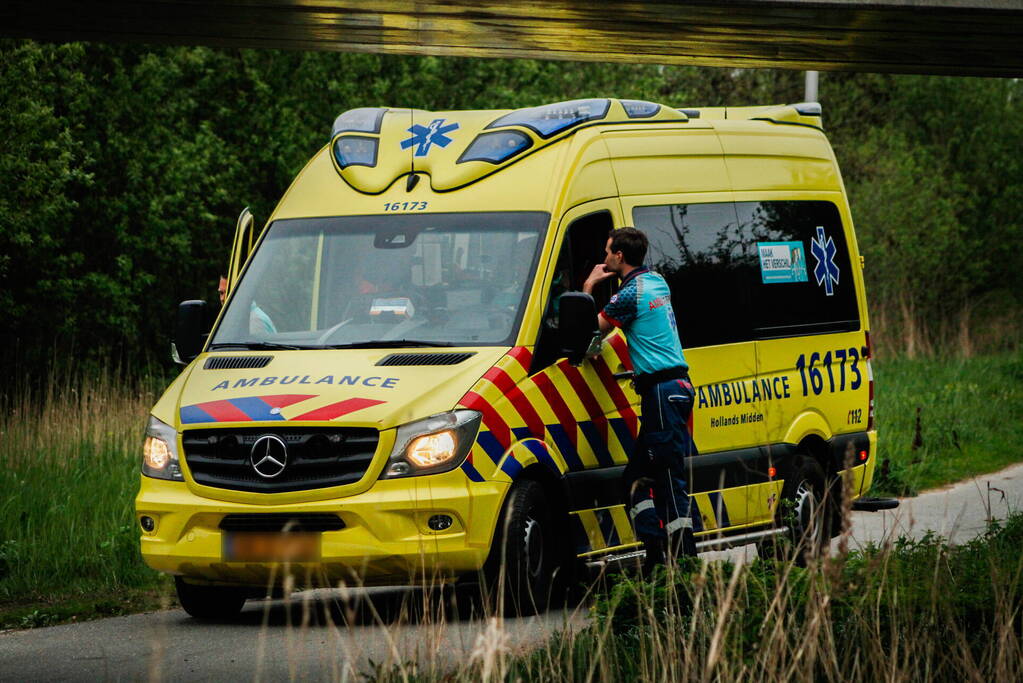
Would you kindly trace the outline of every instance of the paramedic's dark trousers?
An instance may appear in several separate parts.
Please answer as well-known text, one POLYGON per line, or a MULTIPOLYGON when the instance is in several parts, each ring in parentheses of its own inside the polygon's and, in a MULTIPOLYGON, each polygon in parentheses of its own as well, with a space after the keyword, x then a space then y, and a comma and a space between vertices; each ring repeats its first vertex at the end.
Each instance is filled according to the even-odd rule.
POLYGON ((626 483, 629 488, 629 509, 637 537, 646 547, 648 565, 663 561, 665 550, 672 555, 696 555, 684 462, 684 458, 696 452, 692 437, 692 410, 694 395, 693 387, 687 379, 670 379, 641 392, 642 412, 640 434, 626 470, 626 483))

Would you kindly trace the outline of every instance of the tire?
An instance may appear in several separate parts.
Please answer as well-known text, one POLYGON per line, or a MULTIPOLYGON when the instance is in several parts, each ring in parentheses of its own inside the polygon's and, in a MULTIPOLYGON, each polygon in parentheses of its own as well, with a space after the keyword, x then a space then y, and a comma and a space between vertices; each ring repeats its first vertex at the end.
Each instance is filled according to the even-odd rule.
POLYGON ((542 486, 535 481, 523 480, 514 485, 508 496, 487 564, 484 569, 484 577, 491 594, 503 603, 506 611, 520 615, 535 614, 546 609, 551 592, 553 571, 557 564, 551 513, 546 503, 542 486))
POLYGON ((190 584, 185 582, 181 577, 175 577, 175 585, 179 602, 184 610, 193 618, 203 620, 225 620, 237 616, 243 607, 247 597, 246 589, 227 586, 214 586, 190 584))
POLYGON ((784 481, 776 522, 779 527, 788 527, 788 532, 784 535, 763 541, 757 545, 760 556, 764 558, 787 559, 791 557, 797 566, 806 566, 808 561, 821 556, 829 546, 832 516, 829 509, 825 509, 825 477, 819 464, 811 458, 800 455, 793 460, 791 474, 784 481))

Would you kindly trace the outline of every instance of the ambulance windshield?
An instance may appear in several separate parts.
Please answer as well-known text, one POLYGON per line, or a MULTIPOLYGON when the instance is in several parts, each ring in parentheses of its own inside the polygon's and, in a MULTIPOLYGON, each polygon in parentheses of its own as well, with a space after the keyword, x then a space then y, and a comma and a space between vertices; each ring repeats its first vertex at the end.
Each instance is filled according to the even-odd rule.
POLYGON ((213 337, 211 349, 233 347, 268 348, 280 346, 293 348, 512 345, 528 294, 549 214, 537 212, 505 212, 497 213, 410 214, 275 220, 250 262, 213 337))

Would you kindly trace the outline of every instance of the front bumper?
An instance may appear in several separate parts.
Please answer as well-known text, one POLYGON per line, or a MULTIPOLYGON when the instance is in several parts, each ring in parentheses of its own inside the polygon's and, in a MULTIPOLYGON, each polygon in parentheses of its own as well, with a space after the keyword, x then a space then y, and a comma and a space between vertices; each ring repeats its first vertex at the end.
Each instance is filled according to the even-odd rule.
POLYGON ((352 585, 413 584, 448 579, 479 570, 487 557, 497 519, 508 485, 497 482, 470 482, 458 468, 445 474, 376 481, 370 489, 357 495, 337 499, 277 505, 217 501, 194 495, 186 484, 143 477, 136 503, 136 520, 148 515, 157 522, 152 532, 141 531, 141 550, 144 561, 156 570, 200 580, 241 585, 262 586, 283 581, 285 573, 293 575, 305 585, 335 586, 342 582, 352 585), (335 513, 343 519, 344 529, 322 532, 319 561, 287 566, 271 562, 231 562, 224 560, 224 532, 218 527, 224 515, 242 513, 335 513), (437 532, 428 528, 427 522, 435 514, 448 514, 454 521, 450 528, 437 532))

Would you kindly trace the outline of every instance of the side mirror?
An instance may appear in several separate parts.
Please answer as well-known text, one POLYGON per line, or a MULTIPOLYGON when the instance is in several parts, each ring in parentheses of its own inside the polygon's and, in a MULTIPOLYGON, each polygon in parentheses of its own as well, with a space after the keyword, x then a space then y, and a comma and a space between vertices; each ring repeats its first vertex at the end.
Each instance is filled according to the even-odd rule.
POLYGON ((595 303, 591 295, 581 292, 566 292, 559 298, 559 329, 561 345, 561 353, 566 356, 571 364, 576 365, 582 362, 595 337, 599 339, 599 328, 595 303))
POLYGON ((208 329, 207 302, 200 300, 181 301, 178 308, 174 336, 172 343, 172 355, 175 362, 186 365, 199 355, 202 349, 208 329))

